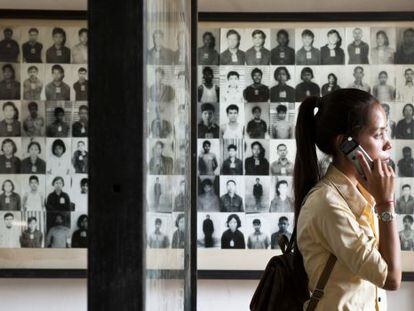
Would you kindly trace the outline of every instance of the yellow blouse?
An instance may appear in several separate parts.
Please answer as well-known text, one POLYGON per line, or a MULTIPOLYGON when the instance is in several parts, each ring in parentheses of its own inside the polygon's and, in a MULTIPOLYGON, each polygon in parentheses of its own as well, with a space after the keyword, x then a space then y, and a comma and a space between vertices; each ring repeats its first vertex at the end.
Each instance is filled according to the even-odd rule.
POLYGON ((318 305, 316 310, 386 310, 386 302, 385 291, 380 288, 384 285, 389 267, 379 252, 377 234, 378 223, 375 223, 373 211, 375 200, 361 185, 355 185, 341 171, 331 164, 326 174, 305 201, 298 219, 297 236, 298 247, 303 256, 305 269, 309 278, 309 288, 313 291, 331 252, 338 258, 326 286, 324 295, 318 305))

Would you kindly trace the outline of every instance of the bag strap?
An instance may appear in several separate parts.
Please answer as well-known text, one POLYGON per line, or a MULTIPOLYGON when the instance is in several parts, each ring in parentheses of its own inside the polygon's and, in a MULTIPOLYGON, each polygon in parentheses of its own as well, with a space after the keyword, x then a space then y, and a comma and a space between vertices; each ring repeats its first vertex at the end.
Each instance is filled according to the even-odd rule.
POLYGON ((332 271, 336 262, 337 258, 332 254, 331 253, 323 271, 318 281, 315 289, 312 293, 308 306, 306 310, 311 311, 315 310, 316 307, 319 302, 319 300, 323 297, 324 293, 324 289, 332 271))

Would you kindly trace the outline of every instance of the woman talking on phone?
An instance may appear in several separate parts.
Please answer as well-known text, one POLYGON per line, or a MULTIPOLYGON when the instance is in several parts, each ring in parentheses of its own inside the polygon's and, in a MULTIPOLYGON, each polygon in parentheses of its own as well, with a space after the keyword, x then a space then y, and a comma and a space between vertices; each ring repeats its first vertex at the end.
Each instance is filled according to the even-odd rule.
POLYGON ((295 209, 295 222, 297 226, 296 244, 295 248, 298 267, 308 281, 308 287, 318 299, 312 299, 304 305, 317 304, 317 310, 386 310, 385 290, 398 290, 401 282, 401 265, 400 248, 394 209, 395 172, 387 165, 391 152, 391 146, 387 130, 387 121, 385 113, 379 102, 367 92, 355 89, 339 89, 321 98, 315 97, 307 97, 300 106, 296 128, 297 151, 294 169, 295 209), (331 156, 333 160, 324 176, 319 170, 316 146, 323 152, 331 156), (323 271, 326 266, 333 267, 323 290, 319 282, 323 271), (363 156, 363 152, 354 150, 355 158, 347 155, 350 145, 366 151, 368 157, 363 156))

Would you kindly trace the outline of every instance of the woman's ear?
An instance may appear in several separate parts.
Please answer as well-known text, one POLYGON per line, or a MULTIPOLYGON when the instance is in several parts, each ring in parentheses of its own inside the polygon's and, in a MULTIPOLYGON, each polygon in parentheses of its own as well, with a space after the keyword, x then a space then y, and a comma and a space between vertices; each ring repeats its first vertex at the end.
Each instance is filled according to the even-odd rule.
POLYGON ((340 147, 343 142, 344 142, 347 137, 344 136, 346 135, 339 134, 341 135, 337 135, 334 141, 334 145, 336 153, 337 155, 338 153, 339 150, 340 152, 340 147))

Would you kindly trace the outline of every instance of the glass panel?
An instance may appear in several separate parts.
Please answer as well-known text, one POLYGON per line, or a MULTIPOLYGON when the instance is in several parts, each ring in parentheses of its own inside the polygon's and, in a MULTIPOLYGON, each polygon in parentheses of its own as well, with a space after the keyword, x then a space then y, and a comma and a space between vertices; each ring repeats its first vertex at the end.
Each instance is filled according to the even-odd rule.
POLYGON ((190 183, 189 143, 190 93, 189 77, 190 69, 190 17, 191 0, 174 0, 172 1, 146 1, 145 15, 144 62, 145 66, 144 97, 146 143, 144 153, 147 159, 147 173, 145 177, 146 193, 146 231, 147 235, 146 256, 146 310, 184 310, 184 288, 185 268, 184 255, 187 250, 187 214, 189 214, 189 198, 187 190, 190 183))

